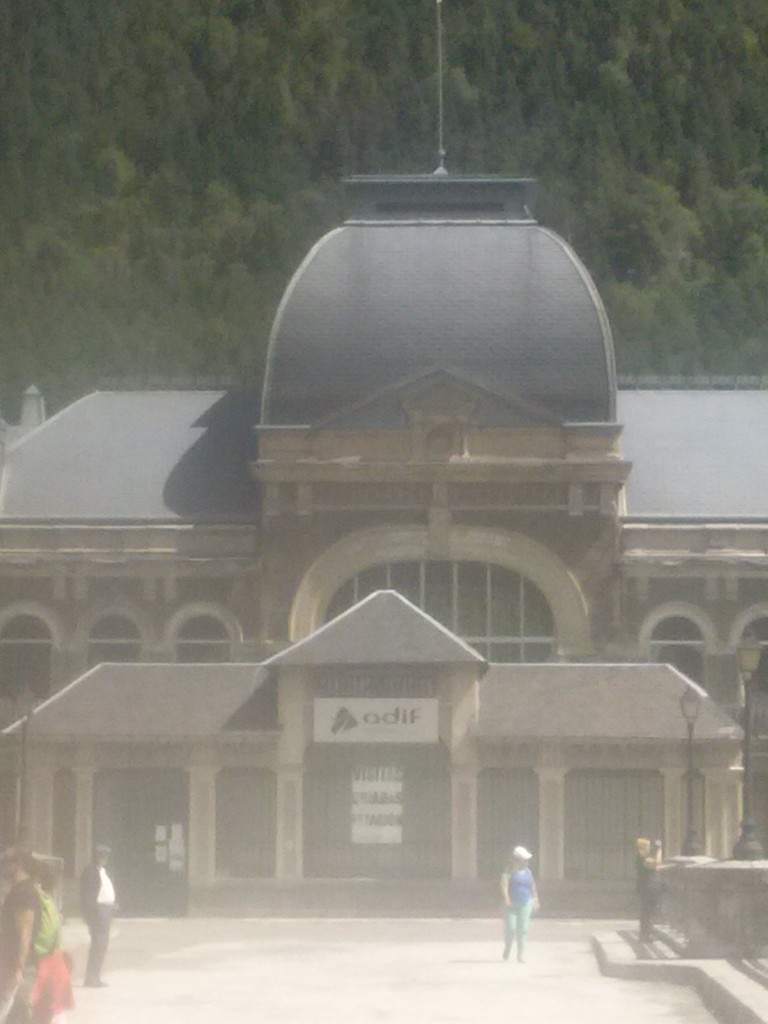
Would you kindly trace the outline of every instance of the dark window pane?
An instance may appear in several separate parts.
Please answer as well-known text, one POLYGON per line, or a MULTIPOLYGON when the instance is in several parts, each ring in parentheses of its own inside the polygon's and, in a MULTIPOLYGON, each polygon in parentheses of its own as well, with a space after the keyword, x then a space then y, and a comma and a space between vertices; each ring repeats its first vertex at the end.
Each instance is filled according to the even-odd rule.
POLYGON ((534 663, 549 662, 553 660, 554 650, 554 646, 551 641, 545 642, 534 642, 526 641, 523 646, 522 661, 534 663))
POLYGON ((184 622, 179 629, 176 656, 179 662, 205 663, 228 662, 231 658, 231 645, 229 635, 224 624, 212 616, 194 616, 184 622))
POLYGON ((458 564, 457 611, 457 632, 463 637, 487 635, 487 566, 483 563, 468 562, 458 564))
POLYGON ((100 640, 96 641, 89 642, 88 655, 88 662, 89 668, 105 662, 134 663, 139 661, 141 649, 137 641, 100 640))
POLYGON ((699 627, 687 617, 675 616, 663 620, 657 624, 653 631, 653 640, 687 640, 700 641, 702 637, 699 627))
POLYGON ((46 623, 37 617, 28 615, 19 615, 9 621, 2 630, 2 639, 26 640, 37 639, 50 641, 50 632, 46 623))
POLYGON ((524 612, 523 635, 531 637, 541 637, 554 636, 554 625, 550 607, 540 590, 528 580, 524 580, 524 612))
POLYGON ((768 642, 768 618, 761 618, 750 623, 749 628, 757 639, 763 642, 768 642))
POLYGON ((184 663, 208 663, 229 662, 231 658, 231 651, 229 643, 197 642, 184 641, 177 644, 177 661, 184 663))
POLYGON ((354 579, 350 579, 339 588, 331 600, 325 618, 326 622, 331 620, 352 606, 354 591, 354 579))
POLYGON ((491 643, 489 661, 500 663, 518 663, 522 661, 523 649, 521 643, 491 643))
POLYGON ((390 568, 390 587, 416 605, 420 607, 421 603, 421 567, 419 562, 406 562, 404 563, 391 563, 390 568))
POLYGON ((385 564, 366 569, 358 575, 358 600, 361 600, 372 593, 387 588, 387 568, 385 564))
POLYGON ((106 616, 95 623, 91 631, 91 639, 118 640, 139 640, 139 632, 134 622, 125 616, 112 615, 106 616))
POLYGON ((660 644, 653 645, 652 654, 653 661, 660 663, 671 664, 684 674, 695 681, 703 680, 703 654, 700 646, 681 644, 660 644))
POLYGON ((491 566, 491 635, 502 637, 520 637, 522 632, 521 611, 521 581, 519 575, 491 566))
POLYGON ((47 696, 50 690, 52 644, 49 630, 45 622, 33 616, 21 615, 9 621, 4 628, 0 640, 0 692, 4 697, 19 698, 30 695, 39 700, 47 696))
POLYGON ((439 622, 448 628, 453 630, 453 563, 432 561, 425 564, 425 611, 439 622))
POLYGON ((191 616, 179 628, 178 635, 180 639, 205 640, 219 640, 228 639, 227 629, 221 621, 212 616, 191 616))

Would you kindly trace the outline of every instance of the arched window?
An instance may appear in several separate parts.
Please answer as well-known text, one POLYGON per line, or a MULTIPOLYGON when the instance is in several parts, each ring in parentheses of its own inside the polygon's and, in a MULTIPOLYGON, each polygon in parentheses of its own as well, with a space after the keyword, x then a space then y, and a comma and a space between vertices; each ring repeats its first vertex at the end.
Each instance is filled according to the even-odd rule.
POLYGON ((103 617, 93 625, 88 642, 88 666, 92 667, 103 662, 138 662, 141 654, 141 640, 137 626, 132 620, 122 615, 112 614, 103 617))
POLYGON ((22 614, 9 620, 0 631, 0 691, 5 697, 18 698, 28 694, 39 700, 49 695, 51 683, 51 663, 52 641, 50 630, 43 620, 34 615, 22 614))
POLYGON ((382 564, 360 572, 342 585, 330 602, 326 616, 326 622, 379 588, 396 590, 468 643, 489 660, 497 663, 551 661, 555 651, 554 621, 550 607, 540 590, 528 579, 515 572, 483 562, 413 561, 382 564))
POLYGON ((768 646, 768 617, 761 617, 750 622, 744 630, 743 636, 750 633, 759 640, 761 646, 768 646))
POLYGON ((225 625, 218 619, 211 615, 199 614, 187 618, 181 625, 177 633, 176 658, 178 662, 201 663, 229 662, 231 658, 231 638, 225 625))
POLYGON ((703 681, 704 671, 704 642, 700 628, 690 619, 684 616, 672 616, 659 621, 654 628, 650 643, 650 660, 657 663, 670 663, 687 677, 699 682, 703 681))

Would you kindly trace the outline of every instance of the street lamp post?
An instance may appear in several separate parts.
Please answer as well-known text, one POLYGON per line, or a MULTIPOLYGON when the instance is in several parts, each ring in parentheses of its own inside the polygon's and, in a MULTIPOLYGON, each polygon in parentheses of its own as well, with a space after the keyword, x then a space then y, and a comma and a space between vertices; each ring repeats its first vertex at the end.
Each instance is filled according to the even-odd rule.
POLYGON ((22 703, 21 699, 17 703, 19 727, 19 734, 17 760, 16 836, 16 846, 25 847, 28 841, 29 831, 28 815, 29 811, 29 734, 31 722, 35 707, 34 701, 26 701, 22 703))
POLYGON ((742 811, 741 832, 733 850, 733 858, 739 860, 757 860, 765 857, 758 834, 754 816, 753 799, 752 758, 753 720, 752 681, 758 669, 763 652, 761 642, 750 633, 745 635, 738 649, 738 665, 744 688, 743 744, 742 811))
POLYGON ((684 856, 695 856, 703 853, 703 847, 694 825, 694 780, 693 741, 695 726, 700 710, 701 698, 698 692, 693 686, 687 685, 680 698, 680 708, 687 727, 687 828, 685 841, 682 850, 684 856))

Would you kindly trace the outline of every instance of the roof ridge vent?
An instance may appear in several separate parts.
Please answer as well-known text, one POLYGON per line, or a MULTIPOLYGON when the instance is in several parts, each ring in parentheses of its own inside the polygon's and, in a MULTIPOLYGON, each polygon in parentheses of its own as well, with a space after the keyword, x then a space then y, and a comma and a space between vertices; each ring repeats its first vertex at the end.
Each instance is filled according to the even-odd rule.
POLYGON ((398 221, 534 221, 531 212, 535 183, 534 179, 517 179, 494 177, 457 176, 444 173, 426 175, 400 176, 356 176, 345 179, 349 212, 348 221, 376 222, 398 221))

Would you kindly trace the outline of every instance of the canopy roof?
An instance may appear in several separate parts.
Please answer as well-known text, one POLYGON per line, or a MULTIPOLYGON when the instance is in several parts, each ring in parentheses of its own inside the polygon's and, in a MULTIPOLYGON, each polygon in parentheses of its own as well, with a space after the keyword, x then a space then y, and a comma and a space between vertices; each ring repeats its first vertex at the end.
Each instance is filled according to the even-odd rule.
MULTIPOLYGON (((262 698, 262 707, 252 707, 243 728, 269 730, 276 727, 269 674, 256 664, 125 664, 105 663, 95 667, 39 706, 34 714, 31 732, 37 738, 65 740, 88 737, 100 741, 137 740, 149 741, 195 739, 215 736, 228 728, 237 728, 243 720, 243 709, 262 698)), ((13 732, 20 728, 17 722, 6 731, 13 732)))
POLYGON ((550 664, 535 665, 492 665, 480 685, 480 708, 476 732, 479 737, 521 739, 540 738, 630 742, 684 740, 687 735, 687 727, 680 708, 680 697, 687 687, 693 688, 702 700, 694 734, 697 740, 739 740, 742 730, 703 690, 668 664, 550 664))
POLYGON ((475 650, 396 591, 376 591, 311 634, 265 662, 264 666, 377 665, 393 664, 436 665, 474 664, 483 671, 487 663, 475 650))

